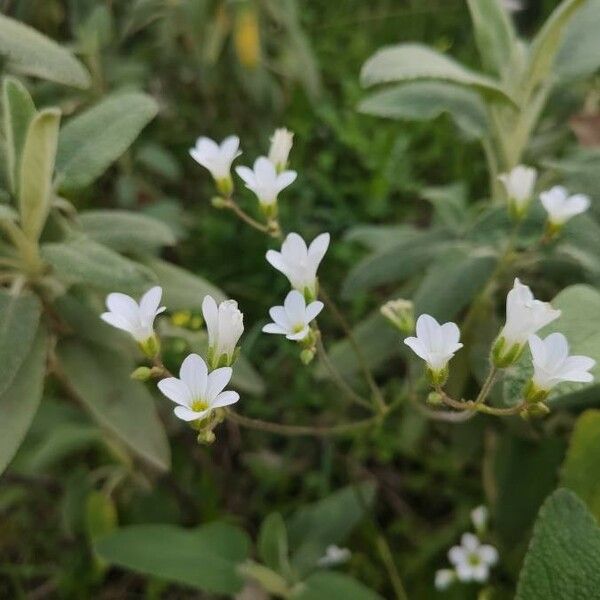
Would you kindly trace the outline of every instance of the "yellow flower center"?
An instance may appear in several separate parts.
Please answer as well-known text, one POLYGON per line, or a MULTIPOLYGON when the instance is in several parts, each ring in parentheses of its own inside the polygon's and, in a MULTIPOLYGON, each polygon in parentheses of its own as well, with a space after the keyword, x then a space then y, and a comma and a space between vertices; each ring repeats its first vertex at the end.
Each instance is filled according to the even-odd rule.
POLYGON ((208 409, 209 407, 208 403, 202 400, 195 400, 191 405, 191 409, 195 412, 201 412, 208 409))
POLYGON ((302 331, 304 329, 305 325, 301 323, 302 324, 298 324, 294 325, 292 329, 293 333, 298 333, 302 331))
POLYGON ((472 566, 477 566, 481 563, 481 559, 479 555, 475 553, 471 553, 468 557, 468 563, 472 566))

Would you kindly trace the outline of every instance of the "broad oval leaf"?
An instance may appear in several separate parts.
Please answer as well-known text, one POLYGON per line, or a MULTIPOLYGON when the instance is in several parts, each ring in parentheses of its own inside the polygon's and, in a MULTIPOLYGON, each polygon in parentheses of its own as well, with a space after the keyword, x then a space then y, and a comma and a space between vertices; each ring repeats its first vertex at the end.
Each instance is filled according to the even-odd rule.
POLYGON ((90 210, 79 214, 79 221, 85 233, 89 238, 118 252, 142 253, 159 249, 160 247, 173 245, 176 241, 172 229, 157 219, 143 214, 120 210, 90 210))
POLYGON ((261 525, 257 542, 257 548, 259 557, 266 566, 278 573, 286 573, 289 569, 288 542, 286 525, 280 513, 270 513, 264 520, 261 525))
POLYGON ((0 290, 0 395, 9 387, 31 349, 39 323, 41 311, 40 303, 35 295, 28 293, 13 295, 4 290, 0 290))
POLYGON ((375 92, 363 100, 358 106, 358 111, 370 115, 403 120, 432 120, 445 113, 449 114, 459 128, 471 137, 479 138, 486 134, 488 126, 484 105, 478 95, 472 91, 453 84, 434 81, 417 81, 396 86, 375 92))
POLYGON ((339 573, 323 571, 313 574, 305 580, 291 596, 291 600, 319 600, 330 599, 359 600, 384 600, 381 596, 358 581, 347 575, 339 573))
POLYGON ((44 384, 47 350, 46 335, 41 327, 29 350, 27 358, 23 361, 17 374, 12 380, 11 384, 0 396, 0 411, 2 415, 0 422, 0 473, 2 473, 18 449, 33 420, 42 396, 44 384))
POLYGON ((527 90, 534 90, 540 82, 549 76, 564 36, 567 27, 578 10, 585 4, 588 0, 563 0, 556 8, 544 24, 542 28, 533 40, 529 54, 527 69, 524 76, 524 83, 527 90))
POLYGON ((572 490, 587 504, 589 509, 596 518, 600 520, 600 479, 598 475, 598 466, 600 462, 600 410, 589 410, 581 414, 576 423, 571 438, 567 455, 561 471, 561 482, 563 486, 572 490))
POLYGON ((324 554, 328 545, 342 543, 371 507, 375 498, 375 485, 370 482, 364 482, 359 485, 346 487, 314 503, 299 509, 288 522, 289 543, 292 554, 292 564, 300 573, 306 573, 315 568, 317 562, 324 554))
POLYGON ((36 112, 35 106, 32 99, 24 85, 14 78, 6 77, 3 83, 3 113, 4 122, 7 176, 11 191, 16 195, 18 191, 21 157, 29 125, 36 112))
POLYGON ((353 267, 345 279, 342 291, 343 296, 348 298, 357 292, 370 289, 380 285, 396 282, 415 274, 427 266, 449 243, 448 232, 439 229, 426 231, 408 230, 402 234, 398 232, 396 243, 366 257, 353 267))
POLYGON ((596 598, 600 589, 600 527, 579 497, 569 490, 558 489, 546 501, 540 510, 534 529, 533 537, 530 544, 519 579, 516 596, 516 600, 578 600, 596 598))
POLYGON ((475 90, 482 94, 515 104, 511 97, 498 81, 469 69, 452 59, 426 46, 419 44, 410 43, 387 47, 380 50, 375 54, 363 65, 360 76, 362 85, 368 87, 378 84, 429 79, 446 81, 475 90))
POLYGON ((89 74, 82 64, 68 51, 34 29, 13 19, 0 14, 0 56, 7 61, 6 68, 10 71, 26 74, 63 84, 81 88, 88 88, 90 81, 89 74))
POLYGON ((60 111, 56 109, 45 109, 36 114, 29 123, 20 162, 19 187, 19 206, 21 217, 21 225, 26 236, 31 240, 37 241, 46 222, 50 208, 52 189, 52 177, 54 172, 60 117, 60 111))
POLYGON ((564 38, 556 59, 555 68, 560 78, 565 81, 584 77, 594 74, 600 67, 600 25, 600 0, 588 0, 587 4, 580 9, 567 27, 564 38))
POLYGON ((158 110, 157 104, 151 97, 141 93, 115 93, 71 120, 61 129, 56 164, 59 189, 66 193, 71 192, 89 185, 107 169, 111 163, 121 156, 137 137, 143 128, 154 118, 158 110))
POLYGON ((65 376, 84 405, 103 428, 107 429, 138 455, 146 460, 160 470, 168 470, 170 463, 170 452, 164 429, 156 413, 153 397, 144 385, 130 378, 131 366, 129 359, 111 350, 90 344, 86 344, 73 340, 65 340, 58 346, 58 357, 65 376))
POLYGON ((240 591, 243 581, 236 568, 247 559, 249 552, 249 540, 244 532, 228 524, 216 522, 195 529, 189 529, 168 525, 142 525, 125 527, 98 540, 95 545, 95 549, 99 556, 111 564, 142 573, 149 576, 197 588, 208 592, 232 595, 240 591))
POLYGON ((83 236, 76 236, 64 242, 49 243, 42 246, 42 256, 48 262, 65 283, 82 283, 102 290, 135 293, 144 292, 156 282, 152 273, 145 267, 133 261, 123 257, 110 249, 83 236))
POLYGON ((227 298, 221 290, 200 276, 191 273, 177 266, 157 258, 152 258, 145 263, 155 275, 163 289, 163 300, 170 310, 184 310, 188 309, 199 310, 205 295, 210 295, 219 303, 227 298))
POLYGON ((515 29, 506 9, 502 4, 501 0, 467 0, 467 2, 473 23, 476 41, 480 55, 486 71, 499 75, 506 73, 510 70, 513 55, 515 51, 517 41, 515 29))

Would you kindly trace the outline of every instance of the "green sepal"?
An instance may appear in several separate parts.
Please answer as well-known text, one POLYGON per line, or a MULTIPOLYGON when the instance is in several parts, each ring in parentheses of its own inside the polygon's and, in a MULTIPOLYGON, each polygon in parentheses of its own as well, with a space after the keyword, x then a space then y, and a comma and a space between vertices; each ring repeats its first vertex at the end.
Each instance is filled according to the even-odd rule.
POLYGON ((442 387, 446 382, 448 378, 449 370, 447 366, 439 370, 435 370, 428 366, 426 371, 428 380, 433 387, 442 387))
POLYGON ((226 178, 215 179, 215 183, 218 190, 220 194, 226 198, 230 197, 234 190, 234 185, 231 176, 227 176, 226 178))
POLYGON ((160 342, 157 336, 155 334, 143 341, 138 344, 142 352, 149 358, 155 358, 159 354, 160 350, 160 342))
POLYGON ((491 358, 493 364, 498 368, 504 369, 514 364, 520 357, 525 347, 523 344, 514 344, 507 349, 506 348, 506 340, 503 336, 499 336, 494 343, 492 347, 491 358))

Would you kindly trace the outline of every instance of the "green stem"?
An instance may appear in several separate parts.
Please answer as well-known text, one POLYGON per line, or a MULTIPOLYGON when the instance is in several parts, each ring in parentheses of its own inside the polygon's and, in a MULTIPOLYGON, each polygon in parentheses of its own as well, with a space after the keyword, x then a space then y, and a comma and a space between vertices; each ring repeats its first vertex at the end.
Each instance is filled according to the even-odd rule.
POLYGON ((370 410, 373 408, 370 402, 363 398, 352 389, 346 382, 331 360, 323 344, 322 337, 320 330, 317 327, 316 332, 316 345, 319 356, 323 364, 331 376, 332 380, 345 395, 353 402, 361 406, 370 410))
POLYGON ((226 418, 244 427, 270 433, 280 434, 286 436, 306 436, 325 437, 349 434, 354 433, 378 424, 381 422, 381 416, 376 416, 361 420, 343 424, 327 427, 322 427, 295 425, 289 425, 277 423, 246 417, 228 409, 226 412, 226 418))
POLYGON ((319 292, 325 303, 330 309, 342 328, 355 354, 360 367, 365 378, 370 388, 379 411, 383 414, 387 411, 387 407, 380 389, 375 381, 363 352, 342 312, 323 287, 321 285, 319 292))
POLYGON ((475 404, 478 405, 483 404, 487 398, 494 384, 499 373, 498 368, 494 365, 492 365, 477 397, 475 400, 475 404))

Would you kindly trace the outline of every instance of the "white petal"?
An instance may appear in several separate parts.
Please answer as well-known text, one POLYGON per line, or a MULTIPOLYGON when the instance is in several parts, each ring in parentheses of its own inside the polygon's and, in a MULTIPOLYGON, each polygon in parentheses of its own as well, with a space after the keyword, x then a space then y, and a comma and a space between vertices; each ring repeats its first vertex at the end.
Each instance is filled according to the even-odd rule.
POLYGON ((306 322, 308 323, 317 317, 320 313, 323 310, 324 306, 323 302, 319 301, 313 301, 306 307, 305 316, 306 322))
POLYGON ((285 274, 286 274, 286 264, 281 253, 273 250, 269 250, 266 254, 266 260, 276 269, 285 274))
POLYGON ((188 408, 181 406, 177 406, 174 410, 175 415, 180 419, 188 422, 191 421, 203 418, 207 413, 209 411, 201 411, 199 412, 193 411, 188 408))
POLYGON ((213 370, 208 376, 208 382, 205 399, 212 405, 214 400, 222 391, 229 382, 233 372, 230 367, 224 367, 213 370))
POLYGON ((484 563, 477 565, 473 565, 471 568, 471 575, 473 580, 482 583, 488 580, 489 574, 489 567, 484 563))
POLYGON ((233 161, 233 159, 241 154, 239 151, 239 145, 240 141, 238 136, 233 135, 225 138, 222 142, 220 146, 220 151, 224 159, 225 159, 229 162, 233 161))
POLYGON ((310 245, 308 249, 308 255, 311 262, 315 267, 315 269, 319 265, 328 249, 330 242, 330 233, 322 233, 315 238, 310 245))
POLYGON ((291 329, 291 324, 287 314, 283 306, 276 306, 269 309, 269 314, 275 323, 285 329, 291 329))
POLYGON ((461 543, 462 547, 468 551, 475 551, 479 547, 480 543, 478 537, 471 533, 464 533, 461 538, 461 543))
POLYGON ((481 545, 478 551, 480 557, 485 563, 489 565, 493 565, 497 563, 499 558, 497 549, 490 545, 485 544, 481 545))
POLYGON ((184 382, 174 377, 169 377, 158 382, 157 386, 162 393, 169 399, 178 404, 189 407, 194 399, 190 390, 184 382))
POLYGON ((202 311, 209 336, 216 336, 218 332, 218 307, 216 301, 209 295, 204 297, 202 305, 202 311))
POLYGON ((110 325, 119 329, 132 333, 133 328, 128 320, 119 314, 114 313, 110 312, 105 312, 100 315, 101 319, 110 325))
POLYGON ((460 336, 460 331, 457 325, 453 322, 449 322, 441 325, 441 330, 444 341, 444 347, 448 348, 452 347, 456 347, 459 342, 460 336))
POLYGON ((422 359, 428 362, 429 356, 429 352, 425 347, 421 340, 415 337, 409 337, 404 340, 404 343, 412 349, 414 353, 422 359))
POLYGON ((107 307, 110 311, 120 315, 127 319, 128 321, 135 322, 139 320, 139 315, 140 313, 138 304, 136 303, 134 299, 127 295, 122 293, 112 293, 107 296, 106 303, 107 307))
POLYGON ((277 176, 276 185, 278 193, 288 186, 296 180, 297 174, 295 171, 285 171, 277 176))
POLYGON ((422 343, 429 351, 434 350, 441 350, 442 343, 441 328, 437 320, 430 315, 426 314, 421 314, 417 320, 416 329, 417 336, 422 343))
POLYGON ((199 355, 192 353, 185 358, 180 367, 180 379, 186 384, 190 391, 194 400, 205 399, 206 394, 208 370, 205 361, 199 355))
POLYGON ((217 395, 210 408, 217 408, 227 406, 236 403, 240 397, 238 393, 234 391, 225 391, 217 395))
POLYGON ((460 546, 454 546, 449 549, 448 554, 448 558, 451 563, 457 566, 466 562, 466 553, 464 549, 460 546))
POLYGON ((256 187, 256 180, 253 170, 245 166, 239 166, 234 169, 238 175, 245 183, 249 187, 256 187))
POLYGON ((159 286, 155 286, 146 292, 142 297, 139 305, 140 311, 144 316, 152 318, 154 317, 158 309, 162 295, 162 288, 159 286))
POLYGON ((287 262, 288 259, 294 262, 299 262, 306 258, 308 254, 308 249, 304 240, 300 235, 294 232, 290 232, 287 236, 282 245, 282 254, 287 262))
POLYGON ((289 330, 277 324, 273 323, 269 323, 262 328, 262 332, 272 334, 277 334, 288 335, 289 330))
POLYGON ((254 164, 254 170, 257 180, 262 183, 275 183, 277 177, 276 168, 274 164, 267 158, 263 156, 257 158, 254 164))
POLYGON ((284 308, 290 322, 295 325, 299 323, 304 323, 306 304, 303 296, 298 290, 292 290, 287 295, 284 302, 284 308))
POLYGON ((546 349, 544 344, 540 337, 534 334, 529 336, 528 341, 532 357, 532 362, 537 365, 541 365, 545 364, 546 356, 546 349))

